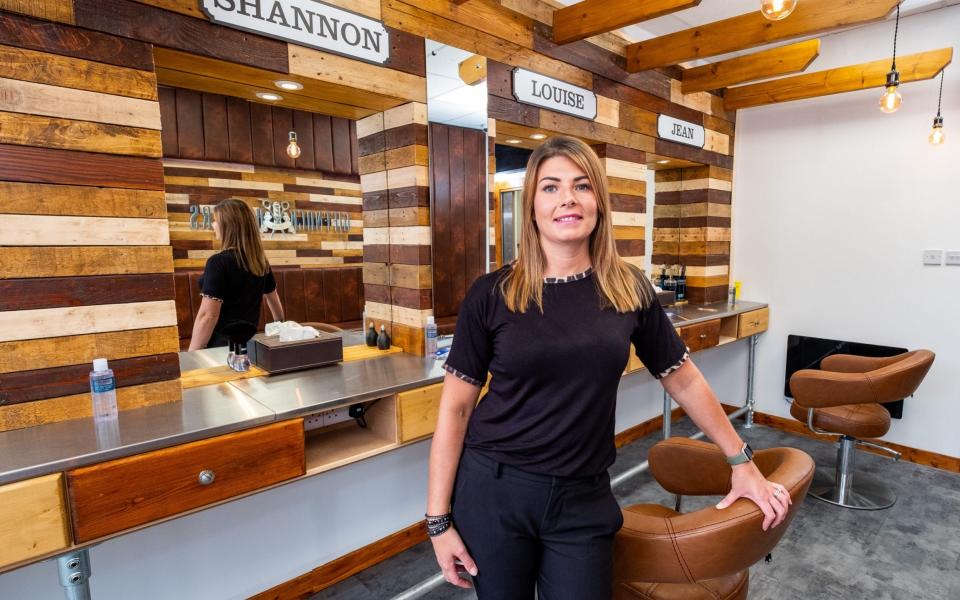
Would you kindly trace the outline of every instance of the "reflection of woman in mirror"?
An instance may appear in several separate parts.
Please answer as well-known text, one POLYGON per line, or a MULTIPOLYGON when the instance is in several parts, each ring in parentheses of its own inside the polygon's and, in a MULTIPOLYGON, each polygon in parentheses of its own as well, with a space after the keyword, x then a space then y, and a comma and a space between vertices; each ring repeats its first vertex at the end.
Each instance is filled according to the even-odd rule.
MULTIPOLYGON (((632 345, 645 366, 702 430, 731 458, 746 449, 662 308, 646 277, 616 254, 607 182, 597 155, 580 140, 558 136, 545 142, 529 158, 523 192, 522 231, 518 261, 477 279, 462 302, 447 368, 430 459, 427 523, 437 558, 447 580, 462 587, 470 586, 457 569, 472 573, 479 598, 496 600, 533 599, 535 587, 540 599, 610 599, 613 537, 623 523, 620 509, 611 491, 607 471, 615 459, 614 431, 617 388, 632 345), (492 377, 487 394, 476 404, 489 372, 492 377)), ((781 486, 766 481, 751 461, 733 467, 732 491, 717 507, 725 507, 741 496, 755 501, 765 514, 764 528, 780 524, 790 499, 781 486)))
POLYGON ((259 322, 262 300, 266 301, 274 320, 283 320, 283 311, 272 272, 262 246, 259 230, 254 213, 245 203, 237 199, 224 199, 215 206, 213 227, 216 238, 220 241, 221 251, 208 259, 200 283, 202 299, 200 308, 194 323, 189 350, 228 345, 229 340, 224 331, 230 324, 241 321, 255 324, 259 322))

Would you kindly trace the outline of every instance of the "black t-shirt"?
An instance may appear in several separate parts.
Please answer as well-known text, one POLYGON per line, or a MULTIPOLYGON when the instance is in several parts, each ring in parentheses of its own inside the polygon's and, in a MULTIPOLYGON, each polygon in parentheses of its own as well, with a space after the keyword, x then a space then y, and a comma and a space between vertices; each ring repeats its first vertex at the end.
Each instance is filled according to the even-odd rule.
POLYGON ((211 256, 206 263, 203 275, 199 281, 202 295, 222 302, 220 314, 211 339, 221 339, 223 327, 235 321, 246 321, 256 325, 259 321, 263 295, 276 291, 276 283, 271 270, 263 276, 255 276, 240 265, 233 250, 228 249, 211 256))
POLYGON ((621 314, 611 307, 602 308, 592 271, 559 280, 545 280, 543 291, 543 315, 534 304, 524 314, 509 311, 497 284, 507 267, 476 279, 460 307, 453 343, 445 368, 465 381, 480 386, 492 374, 488 392, 478 404, 469 421, 464 445, 482 452, 503 463, 536 473, 559 476, 589 476, 604 472, 615 460, 614 430, 617 389, 633 343, 638 357, 654 377, 660 378, 678 368, 688 357, 687 349, 656 299, 649 308, 621 314))

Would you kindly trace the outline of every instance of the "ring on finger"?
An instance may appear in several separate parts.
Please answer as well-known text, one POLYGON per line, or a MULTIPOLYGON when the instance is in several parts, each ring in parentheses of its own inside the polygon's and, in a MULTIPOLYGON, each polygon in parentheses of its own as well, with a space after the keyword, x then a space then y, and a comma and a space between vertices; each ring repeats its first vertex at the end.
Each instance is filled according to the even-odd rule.
POLYGON ((780 488, 775 488, 773 495, 774 498, 778 498, 781 495, 782 491, 780 488))

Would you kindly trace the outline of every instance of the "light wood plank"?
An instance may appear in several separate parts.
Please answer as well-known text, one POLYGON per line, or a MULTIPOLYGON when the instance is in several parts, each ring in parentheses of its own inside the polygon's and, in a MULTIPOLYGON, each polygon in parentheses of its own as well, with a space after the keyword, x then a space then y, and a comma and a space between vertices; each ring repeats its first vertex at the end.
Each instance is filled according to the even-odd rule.
POLYGON ((0 110, 7 111, 72 119, 159 130, 161 127, 159 106, 157 102, 135 98, 130 98, 93 92, 5 78, 0 78, 0 110))
POLYGON ((73 8, 73 0, 0 0, 0 10, 23 14, 41 19, 70 24, 75 24, 73 8))
POLYGON ((179 340, 176 326, 156 328, 15 341, 0 343, 0 373, 21 372, 27 364, 31 370, 68 366, 92 362, 94 358, 106 356, 116 360, 137 357, 179 352, 179 340))
POLYGON ((20 215, 9 215, 0 220, 0 244, 7 246, 127 246, 131 245, 160 246, 169 244, 169 234, 168 225, 164 220, 154 219, 20 215))
MULTIPOLYGON (((199 8, 200 4, 197 0, 133 0, 139 3, 206 20, 208 19, 199 8)), ((369 17, 376 20, 380 20, 379 0, 325 0, 325 3, 340 7, 369 17)))
POLYGON ((36 339, 172 326, 176 326, 177 322, 174 300, 131 303, 0 312, 0 342, 36 339))
POLYGON ((364 63, 351 59, 312 49, 290 44, 288 53, 289 69, 291 74, 372 92, 377 94, 410 101, 426 103, 426 78, 415 75, 364 63))
POLYGON ((647 0, 642 2, 637 0, 583 0, 575 4, 556 11, 553 16, 553 42, 560 44, 564 44, 611 31, 699 5, 701 0, 647 0))
POLYGON ((10 182, 0 182, 0 214, 21 214, 75 216, 132 217, 161 219, 166 217, 165 197, 163 192, 114 188, 102 188, 86 186, 53 185, 10 182))
POLYGON ((792 74, 804 71, 819 54, 820 40, 814 39, 786 45, 748 55, 685 70, 683 74, 681 89, 683 94, 720 89, 728 86, 776 76, 792 74))
POLYGON ((147 71, 127 68, 81 59, 26 49, 0 45, 0 77, 33 82, 156 101, 157 97, 157 86, 155 73, 147 71))
POLYGON ((270 374, 255 365, 251 365, 249 370, 244 372, 239 372, 226 365, 191 370, 182 372, 180 381, 183 389, 190 389, 203 386, 214 385, 251 378, 256 378, 266 376, 270 374))
POLYGON ((476 54, 459 63, 458 68, 458 72, 461 80, 466 84, 471 86, 485 80, 487 76, 487 66, 486 57, 476 54))
POLYGON ((0 247, 0 278, 23 278, 152 273, 172 273, 174 268, 170 246, 153 246, 131 247, 114 246, 110 247, 0 247))
POLYGON ((754 47, 777 41, 830 31, 856 24, 882 19, 894 9, 900 0, 868 0, 837 2, 833 0, 802 0, 789 18, 776 22, 771 22, 761 15, 759 10, 633 44, 627 47, 627 70, 633 72, 674 65, 685 61, 713 56, 754 47))
POLYGON ((36 115, 5 112, 0 112, 0 143, 135 156, 152 157, 158 158, 162 156, 160 131, 156 130, 36 115))
MULTIPOLYGON (((889 58, 876 61, 832 69, 727 89, 724 98, 724 104, 728 111, 775 103, 823 96, 864 89, 884 87, 886 80, 886 74, 891 66, 889 58)), ((897 62, 901 83, 930 79, 934 77, 952 61, 953 48, 935 50, 898 57, 897 62)))
MULTIPOLYGON (((72 419, 92 417, 92 406, 89 393, 75 395, 29 402, 7 406, 0 406, 0 431, 5 431, 72 419)), ((117 401, 119 411, 128 410, 182 400, 182 389, 178 379, 135 386, 117 388, 117 401)))
POLYGON ((7 485, 0 487, 0 565, 10 564, 64 548, 70 544, 66 506, 63 495, 63 473, 49 475, 7 485))

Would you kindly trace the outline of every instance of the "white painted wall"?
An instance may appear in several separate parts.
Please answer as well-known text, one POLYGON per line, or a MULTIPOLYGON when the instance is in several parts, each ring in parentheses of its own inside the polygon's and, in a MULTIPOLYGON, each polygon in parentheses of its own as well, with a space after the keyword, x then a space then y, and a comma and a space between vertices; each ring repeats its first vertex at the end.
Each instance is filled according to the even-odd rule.
MULTIPOLYGON (((903 106, 896 114, 884 115, 875 107, 881 90, 871 90, 738 111, 733 196, 733 279, 743 280, 743 298, 769 302, 772 307, 770 327, 758 346, 757 398, 759 411, 789 416, 783 394, 786 335, 798 334, 912 348, 930 348, 937 353, 936 362, 916 395, 905 402, 903 420, 895 420, 886 439, 909 446, 960 457, 960 386, 955 378, 960 371, 960 267, 922 267, 921 251, 926 248, 960 249, 960 55, 955 55, 953 67, 947 67, 943 103, 947 144, 931 147, 926 140, 936 109, 939 79, 902 85, 903 106)), ((890 54, 893 32, 892 20, 823 38, 821 54, 809 71, 878 59, 890 54)), ((901 22, 898 56, 952 45, 960 53, 960 5, 905 18, 901 22)))

